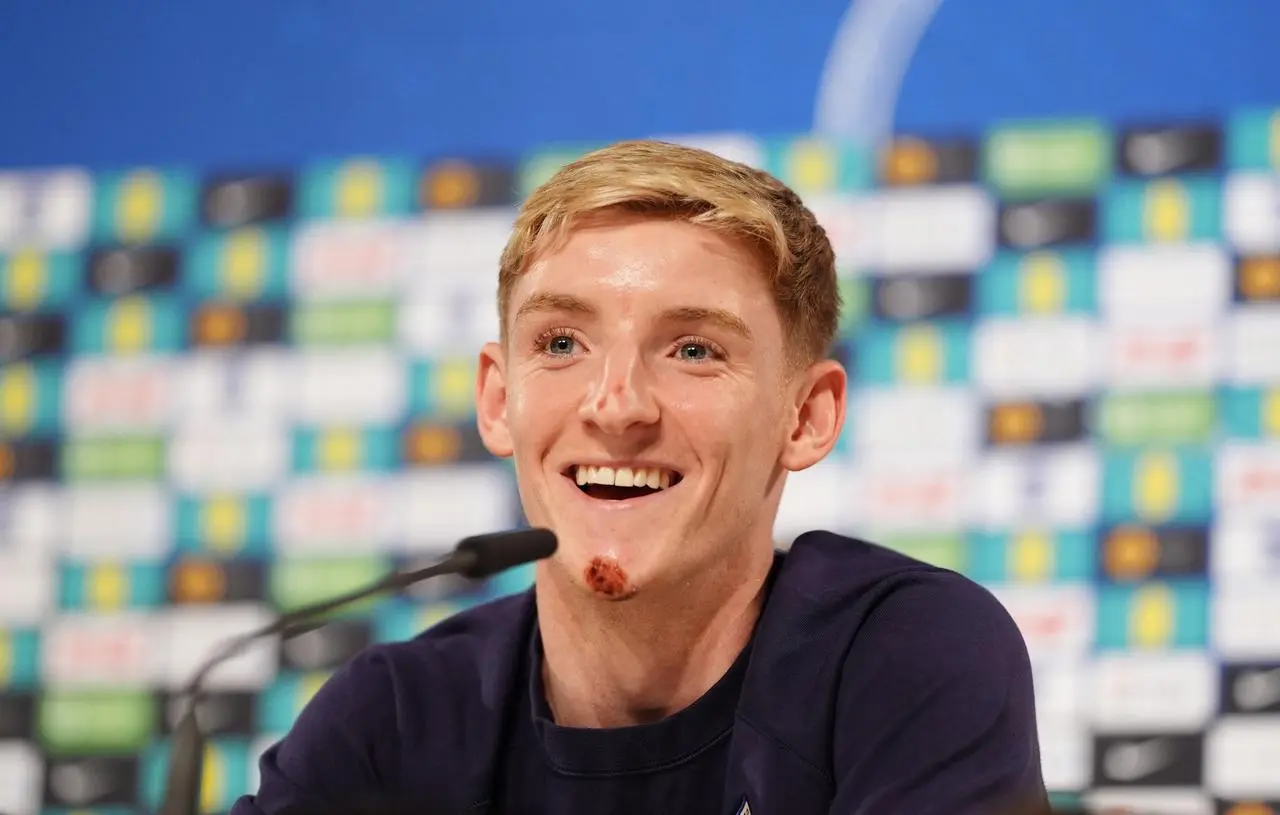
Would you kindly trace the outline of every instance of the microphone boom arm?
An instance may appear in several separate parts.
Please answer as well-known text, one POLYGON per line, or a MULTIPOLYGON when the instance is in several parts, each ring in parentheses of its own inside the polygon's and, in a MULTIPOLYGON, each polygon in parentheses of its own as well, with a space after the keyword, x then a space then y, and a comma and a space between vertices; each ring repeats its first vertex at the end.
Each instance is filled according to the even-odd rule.
POLYGON ((291 638, 290 629, 335 610, 385 592, 393 591, 434 576, 465 571, 466 564, 474 560, 474 554, 456 551, 447 558, 430 566, 410 572, 393 573, 363 587, 329 599, 301 607, 280 615, 269 624, 227 641, 213 652, 197 669, 182 691, 187 696, 197 695, 209 673, 220 664, 236 656, 258 640, 278 634, 287 639, 291 638))
POLYGON ((446 574, 459 574, 474 579, 482 579, 512 567, 552 556, 557 547, 556 537, 550 530, 537 528, 473 536, 465 539, 444 559, 424 568, 407 572, 394 572, 365 587, 279 615, 269 624, 227 641, 202 662, 184 687, 185 709, 173 732, 165 792, 159 815, 196 815, 200 810, 200 793, 204 765, 205 735, 198 726, 197 710, 205 680, 217 666, 238 655, 258 640, 277 635, 287 640, 311 629, 304 625, 332 611, 362 600, 403 588, 425 579, 446 574))

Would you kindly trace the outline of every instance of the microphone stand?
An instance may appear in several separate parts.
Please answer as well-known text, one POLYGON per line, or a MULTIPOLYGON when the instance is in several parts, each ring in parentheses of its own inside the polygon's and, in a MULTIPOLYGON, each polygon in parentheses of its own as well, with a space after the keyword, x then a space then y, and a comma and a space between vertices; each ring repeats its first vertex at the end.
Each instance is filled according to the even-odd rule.
POLYGON ((445 558, 427 567, 407 572, 394 572, 365 587, 282 614, 269 624, 229 640, 201 664, 183 689, 185 709, 172 734, 166 790, 158 815, 197 815, 199 811, 206 737, 199 725, 197 712, 206 679, 215 668, 239 654, 258 640, 279 635, 283 642, 314 629, 314 621, 330 612, 374 596, 399 590, 420 581, 447 574, 459 574, 474 579, 482 579, 520 564, 548 557, 556 550, 555 535, 546 529, 527 529, 509 532, 475 536, 465 539, 445 558))

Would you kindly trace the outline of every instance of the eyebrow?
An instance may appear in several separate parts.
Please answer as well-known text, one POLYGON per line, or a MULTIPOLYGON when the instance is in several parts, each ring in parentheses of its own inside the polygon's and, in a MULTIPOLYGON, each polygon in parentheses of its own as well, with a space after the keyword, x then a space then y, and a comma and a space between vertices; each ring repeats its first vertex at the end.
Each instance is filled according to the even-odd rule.
POLYGON ((749 341, 753 339, 753 335, 749 328, 743 320, 733 313, 723 309, 699 307, 679 307, 666 310, 660 315, 660 319, 665 322, 685 324, 698 323, 710 323, 723 330, 736 334, 749 341))
MULTIPOLYGON (((754 339, 751 330, 741 318, 729 311, 723 309, 691 306, 685 306, 668 309, 659 315, 659 321, 679 324, 710 323, 726 331, 736 334, 749 341, 754 339)), ((598 317, 598 310, 589 303, 573 295, 552 293, 540 293, 532 296, 521 305, 512 321, 516 324, 522 319, 537 313, 553 312, 573 314, 584 317, 598 317)))
POLYGON ((569 313, 588 317, 597 315, 597 310, 587 302, 577 297, 571 295, 550 293, 539 293, 532 296, 523 303, 517 311, 513 319, 513 324, 533 314, 548 312, 569 313))

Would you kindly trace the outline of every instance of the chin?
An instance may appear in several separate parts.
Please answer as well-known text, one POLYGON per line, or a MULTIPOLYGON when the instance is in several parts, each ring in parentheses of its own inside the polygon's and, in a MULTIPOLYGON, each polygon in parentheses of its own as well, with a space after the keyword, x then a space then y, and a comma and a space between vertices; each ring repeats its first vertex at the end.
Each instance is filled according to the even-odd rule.
POLYGON ((585 590, 593 596, 606 601, 615 602, 625 601, 635 596, 639 591, 639 584, 634 576, 613 559, 596 555, 583 570, 580 579, 585 590))
POLYGON ((610 600, 624 600, 635 596, 643 586, 650 584, 657 566, 652 556, 655 549, 651 538, 643 542, 608 540, 582 545, 571 539, 562 541, 560 549, 556 556, 562 569, 567 573, 574 583, 599 598, 610 600))

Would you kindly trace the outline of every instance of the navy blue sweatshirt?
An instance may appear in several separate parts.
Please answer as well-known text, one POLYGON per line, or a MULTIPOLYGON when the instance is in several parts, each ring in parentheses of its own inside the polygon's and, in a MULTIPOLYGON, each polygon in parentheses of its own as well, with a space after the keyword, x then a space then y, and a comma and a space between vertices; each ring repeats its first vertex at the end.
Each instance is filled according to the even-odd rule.
POLYGON ((983 588, 961 576, 874 545, 824 532, 813 532, 777 555, 762 613, 750 643, 720 681, 692 706, 656 723, 613 729, 571 729, 554 724, 541 686, 541 650, 532 591, 463 611, 406 642, 369 647, 335 674, 306 706, 288 735, 262 755, 260 790, 237 801, 230 815, 355 811, 357 804, 383 811, 570 815, 608 813, 955 815, 1001 811, 1015 799, 1044 802, 1031 676, 1024 640, 1005 609, 983 588))

